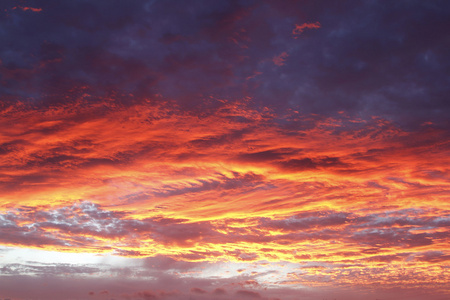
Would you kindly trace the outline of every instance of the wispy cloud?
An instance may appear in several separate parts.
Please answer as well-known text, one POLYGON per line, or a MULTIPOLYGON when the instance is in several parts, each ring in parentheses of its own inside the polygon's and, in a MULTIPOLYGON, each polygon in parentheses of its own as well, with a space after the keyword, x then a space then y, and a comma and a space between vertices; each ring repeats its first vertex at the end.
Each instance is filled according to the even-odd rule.
POLYGON ((294 38, 298 38, 298 34, 299 35, 303 33, 305 29, 317 29, 321 28, 321 24, 318 22, 314 22, 316 23, 304 23, 300 25, 296 24, 294 29, 292 31, 293 36, 294 34, 294 38))

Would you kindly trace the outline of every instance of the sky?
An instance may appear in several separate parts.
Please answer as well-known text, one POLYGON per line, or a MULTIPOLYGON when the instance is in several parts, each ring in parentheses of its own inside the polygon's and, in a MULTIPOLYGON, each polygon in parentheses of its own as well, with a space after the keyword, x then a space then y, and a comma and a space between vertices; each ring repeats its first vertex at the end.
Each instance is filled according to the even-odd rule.
POLYGON ((0 299, 16 300, 167 300, 357 300, 442 300, 450 298, 450 34, 450 2, 411 0, 384 1, 362 0, 355 1, 169 0, 129 1, 107 0, 60 0, 56 1, 4 0, 0 2, 0 299))

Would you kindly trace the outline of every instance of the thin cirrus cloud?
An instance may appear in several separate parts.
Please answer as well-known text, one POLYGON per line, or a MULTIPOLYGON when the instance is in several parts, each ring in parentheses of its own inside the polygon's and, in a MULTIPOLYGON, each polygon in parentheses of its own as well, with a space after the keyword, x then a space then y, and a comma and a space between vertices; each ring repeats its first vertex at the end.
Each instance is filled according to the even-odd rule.
POLYGON ((97 1, 45 3, 5 1, 1 8, 0 84, 0 298, 27 299, 39 291, 40 299, 264 299, 346 299, 407 297, 411 299, 441 299, 448 296, 450 193, 447 58, 446 54, 449 4, 402 1, 394 3, 339 1, 268 2, 264 1, 178 1, 175 6, 163 1, 97 1))

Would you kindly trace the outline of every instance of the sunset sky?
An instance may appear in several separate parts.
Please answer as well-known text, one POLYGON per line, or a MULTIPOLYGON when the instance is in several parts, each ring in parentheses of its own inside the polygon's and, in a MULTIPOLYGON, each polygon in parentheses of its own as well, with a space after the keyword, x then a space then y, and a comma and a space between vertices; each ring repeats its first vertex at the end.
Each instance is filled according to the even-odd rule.
POLYGON ((18 300, 334 300, 442 300, 450 298, 450 1, 366 1, 154 0, 60 0, 56 1, 2 0, 0 6, 0 299, 18 300))

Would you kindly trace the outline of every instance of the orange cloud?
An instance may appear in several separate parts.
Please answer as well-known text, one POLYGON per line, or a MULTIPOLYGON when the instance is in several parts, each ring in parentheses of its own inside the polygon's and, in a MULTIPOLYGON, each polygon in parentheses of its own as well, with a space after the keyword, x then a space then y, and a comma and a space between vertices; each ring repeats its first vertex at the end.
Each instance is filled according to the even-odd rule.
POLYGON ((139 104, 128 107, 117 107, 115 101, 104 101, 93 104, 83 100, 64 106, 38 111, 21 104, 3 108, 1 113, 0 176, 1 195, 0 238, 3 245, 73 252, 111 253, 133 257, 151 257, 161 255, 184 261, 227 261, 250 264, 260 261, 302 263, 302 269, 284 278, 287 284, 321 285, 326 277, 343 286, 359 283, 392 285, 408 282, 426 286, 438 275, 447 280, 448 276, 435 268, 449 265, 448 206, 450 149, 445 141, 445 132, 429 128, 416 132, 406 132, 380 117, 366 122, 357 122, 349 117, 329 118, 293 115, 285 119, 301 127, 278 123, 274 114, 268 110, 255 110, 243 103, 221 100, 223 105, 213 113, 199 117, 181 110, 168 103, 159 105, 139 104))
POLYGON ((42 10, 42 8, 25 7, 20 6, 13 7, 14 11, 16 9, 20 9, 24 11, 25 11, 29 10, 33 12, 41 12, 42 10))

